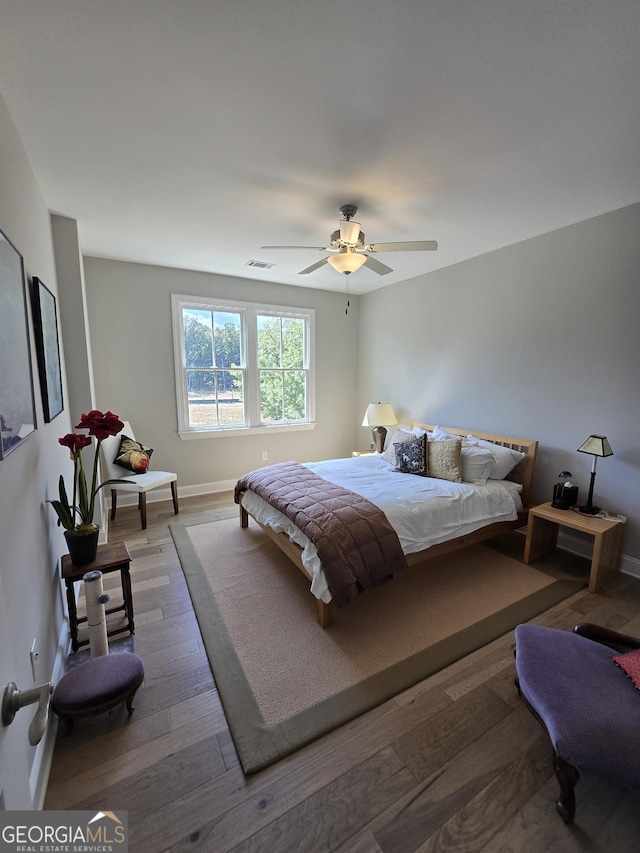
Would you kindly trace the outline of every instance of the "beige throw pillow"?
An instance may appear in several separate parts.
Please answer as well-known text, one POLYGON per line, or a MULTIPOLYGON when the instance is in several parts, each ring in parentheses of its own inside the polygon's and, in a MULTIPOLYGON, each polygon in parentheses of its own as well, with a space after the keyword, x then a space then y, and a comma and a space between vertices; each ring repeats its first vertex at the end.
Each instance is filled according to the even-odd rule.
POLYGON ((462 439, 455 439, 428 442, 428 476, 458 483, 462 481, 462 439))

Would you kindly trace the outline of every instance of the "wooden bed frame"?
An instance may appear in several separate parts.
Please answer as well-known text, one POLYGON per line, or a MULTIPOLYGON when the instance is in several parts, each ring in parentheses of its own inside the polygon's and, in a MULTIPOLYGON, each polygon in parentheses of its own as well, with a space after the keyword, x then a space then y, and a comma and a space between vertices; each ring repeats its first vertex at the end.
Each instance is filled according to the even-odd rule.
MULTIPOLYGON (((507 531, 518 528, 526 524, 530 505, 529 500, 538 445, 538 441, 478 432, 474 430, 442 427, 448 432, 454 435, 464 437, 471 433, 477 438, 525 453, 525 457, 506 478, 523 485, 521 497, 524 508, 516 520, 489 524, 469 534, 432 546, 425 550, 406 555, 408 565, 413 565, 481 542, 507 531)), ((308 579, 312 580, 301 560, 302 548, 290 540, 286 533, 279 533, 251 516, 270 538, 308 579)), ((326 603, 317 599, 317 621, 322 628, 328 628, 333 622, 335 610, 334 602, 326 603)), ((241 494, 239 507, 241 528, 248 527, 250 513, 243 507, 241 494)), ((417 426, 429 431, 434 430, 434 425, 413 423, 412 427, 417 426)))

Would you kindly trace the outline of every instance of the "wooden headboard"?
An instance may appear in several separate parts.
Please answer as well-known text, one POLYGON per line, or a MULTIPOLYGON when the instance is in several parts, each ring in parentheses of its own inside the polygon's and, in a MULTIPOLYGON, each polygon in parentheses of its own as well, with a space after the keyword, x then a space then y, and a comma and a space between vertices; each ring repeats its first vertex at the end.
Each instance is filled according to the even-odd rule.
MULTIPOLYGON (((461 429, 443 426, 441 428, 454 435, 465 437, 470 434, 477 438, 481 439, 525 453, 525 457, 506 478, 515 482, 522 484, 523 488, 521 498, 525 508, 530 507, 530 493, 532 484, 535 461, 539 441, 498 435, 490 433, 479 432, 471 429, 461 429)), ((412 427, 416 426, 431 432, 436 426, 419 423, 412 423, 412 427)))

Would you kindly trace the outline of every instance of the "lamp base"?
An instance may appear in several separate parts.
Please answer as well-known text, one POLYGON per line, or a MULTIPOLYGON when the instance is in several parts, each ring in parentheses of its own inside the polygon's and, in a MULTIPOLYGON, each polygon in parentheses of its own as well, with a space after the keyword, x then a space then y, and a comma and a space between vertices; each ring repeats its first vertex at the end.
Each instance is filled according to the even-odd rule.
POLYGON ((579 511, 584 514, 597 515, 601 510, 601 508, 591 505, 587 505, 579 507, 579 511))
POLYGON ((376 453, 382 453, 384 449, 384 445, 387 433, 387 429, 382 426, 377 426, 372 429, 372 434, 374 442, 375 448, 376 453))

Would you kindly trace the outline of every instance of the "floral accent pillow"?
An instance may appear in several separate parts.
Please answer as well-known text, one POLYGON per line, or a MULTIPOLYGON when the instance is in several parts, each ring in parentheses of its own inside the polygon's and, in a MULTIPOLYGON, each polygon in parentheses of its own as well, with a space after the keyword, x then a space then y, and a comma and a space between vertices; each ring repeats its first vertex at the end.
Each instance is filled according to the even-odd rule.
POLYGON ((136 474, 141 474, 148 471, 150 458, 153 452, 153 449, 143 445, 139 442, 127 436, 122 435, 118 452, 114 460, 114 464, 136 474))
POLYGON ((404 441, 395 444, 395 471, 423 476, 427 476, 428 468, 427 436, 424 435, 404 441))

